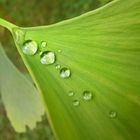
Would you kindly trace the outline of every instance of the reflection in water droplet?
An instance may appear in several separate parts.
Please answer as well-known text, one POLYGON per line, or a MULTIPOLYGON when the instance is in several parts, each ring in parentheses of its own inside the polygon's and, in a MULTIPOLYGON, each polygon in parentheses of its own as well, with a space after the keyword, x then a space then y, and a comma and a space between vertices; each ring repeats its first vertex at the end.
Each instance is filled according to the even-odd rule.
POLYGON ((56 58, 55 59, 55 55, 54 52, 48 51, 46 51, 42 53, 40 57, 40 62, 43 64, 48 64, 46 65, 53 64, 54 63, 56 58))
POLYGON ((43 41, 42 41, 40 46, 41 48, 45 48, 47 46, 47 42, 43 41))
POLYGON ((61 65, 57 64, 55 66, 56 69, 60 69, 61 67, 61 65))
POLYGON ((70 77, 71 73, 70 69, 64 67, 64 69, 63 67, 60 71, 60 77, 62 78, 66 78, 70 77))
POLYGON ((72 97, 72 95, 73 97, 75 93, 73 91, 69 91, 68 94, 68 96, 72 97))
POLYGON ((74 100, 73 103, 74 106, 79 106, 80 104, 79 100, 74 100))
POLYGON ((29 55, 33 55, 37 52, 38 48, 38 44, 34 41, 32 40, 28 40, 24 42, 22 46, 22 50, 24 54, 29 55))
POLYGON ((84 91, 83 94, 83 99, 87 101, 91 100, 93 96, 93 93, 90 91, 84 91))
POLYGON ((117 116, 117 112, 113 111, 110 111, 109 113, 109 117, 112 118, 116 118, 117 116))
POLYGON ((39 52, 39 53, 40 57, 43 53, 43 51, 39 52))

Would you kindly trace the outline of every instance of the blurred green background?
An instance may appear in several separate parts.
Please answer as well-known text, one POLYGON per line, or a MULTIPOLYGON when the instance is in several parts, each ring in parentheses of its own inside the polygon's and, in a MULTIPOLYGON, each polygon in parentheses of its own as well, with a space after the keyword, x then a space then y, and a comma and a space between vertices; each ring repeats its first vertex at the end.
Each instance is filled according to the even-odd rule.
MULTIPOLYGON (((86 12, 97 8, 111 1, 112 0, 0 0, 0 17, 5 19, 19 26, 32 26, 47 25, 51 24, 80 15, 86 12)), ((29 130, 25 133, 21 134, 16 133, 11 126, 9 121, 7 117, 6 116, 6 112, 3 105, 0 96, 0 140, 54 140, 54 138, 47 120, 46 116, 43 117, 43 121, 37 124, 37 126, 33 131, 29 130)), ((27 71, 16 49, 12 38, 9 32, 3 28, 1 26, 0 28, 0 39, 8 56, 16 66, 21 72, 27 72, 27 71)))

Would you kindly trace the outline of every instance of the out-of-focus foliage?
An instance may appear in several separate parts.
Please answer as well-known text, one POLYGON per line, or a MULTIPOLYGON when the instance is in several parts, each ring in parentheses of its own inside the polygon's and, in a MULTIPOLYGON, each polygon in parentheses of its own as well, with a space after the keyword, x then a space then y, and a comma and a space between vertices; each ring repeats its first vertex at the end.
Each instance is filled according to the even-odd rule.
POLYGON ((34 0, 27 1, 21 0, 15 0, 11 1, 7 0, 0 0, 0 8, 2 9, 2 13, 1 11, 0 16, 2 16, 8 19, 18 25, 23 26, 35 26, 43 24, 49 24, 60 21, 65 19, 74 17, 86 12, 97 8, 110 1, 112 0, 69 0, 40 0, 42 1, 34 0))
POLYGON ((29 130, 25 133, 20 134, 15 132, 11 126, 11 125, 8 119, 7 119, 5 111, 1 100, 0 101, 0 140, 54 140, 54 136, 53 135, 46 119, 46 116, 43 117, 43 121, 42 122, 37 124, 37 128, 34 130, 33 131, 29 130))
POLYGON ((41 97, 39 95, 37 90, 34 85, 32 80, 31 79, 29 80, 23 74, 16 69, 16 68, 11 62, 6 55, 3 49, 2 50, 2 46, 0 43, 0 90, 2 98, 3 103, 6 110, 7 115, 14 129, 18 132, 25 132, 27 126, 31 129, 33 130, 36 126, 36 123, 41 121, 42 120, 42 116, 44 113, 45 112, 41 97))

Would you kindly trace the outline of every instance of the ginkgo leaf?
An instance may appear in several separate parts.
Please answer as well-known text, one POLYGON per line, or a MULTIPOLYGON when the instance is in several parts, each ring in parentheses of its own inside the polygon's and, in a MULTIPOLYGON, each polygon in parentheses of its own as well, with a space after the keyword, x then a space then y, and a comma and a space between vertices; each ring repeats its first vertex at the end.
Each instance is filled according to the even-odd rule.
POLYGON ((36 89, 31 82, 28 81, 15 67, 10 61, 4 52, 0 43, 0 88, 2 99, 4 103, 5 108, 8 116, 14 128, 17 132, 24 132, 27 126, 32 129, 35 128, 37 121, 41 121, 41 118, 44 113, 44 108, 41 97, 39 95, 36 89))
POLYGON ((52 128, 57 139, 62 140, 139 140, 140 136, 139 132, 140 126, 140 62, 140 0, 114 0, 114 1, 101 8, 72 19, 48 26, 22 28, 11 25, 9 27, 13 34, 17 48, 23 59, 39 90, 42 94, 46 105, 46 108, 52 128), (47 41, 47 46, 41 48, 41 41, 47 41))

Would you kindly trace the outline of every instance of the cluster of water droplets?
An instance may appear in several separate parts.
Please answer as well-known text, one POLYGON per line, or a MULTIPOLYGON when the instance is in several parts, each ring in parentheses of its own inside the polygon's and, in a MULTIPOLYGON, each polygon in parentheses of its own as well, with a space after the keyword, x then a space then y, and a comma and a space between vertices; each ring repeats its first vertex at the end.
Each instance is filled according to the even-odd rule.
MULTIPOLYGON (((52 51, 46 49, 47 47, 47 43, 46 41, 42 41, 40 44, 40 46, 36 41, 32 40, 29 40, 23 41, 23 37, 25 33, 20 30, 17 29, 14 31, 15 35, 15 40, 17 44, 22 41, 23 43, 21 48, 23 53, 26 55, 32 56, 38 53, 39 51, 40 59, 40 63, 44 65, 50 65, 55 63, 56 61, 56 54, 52 51)), ((78 107, 80 104, 81 98, 84 101, 89 101, 93 99, 94 95, 92 92, 93 91, 86 90, 82 92, 81 97, 80 99, 75 99, 72 101, 72 105, 76 107, 78 107)), ((55 67, 58 71, 59 69, 59 74, 61 78, 65 79, 70 78, 71 74, 71 70, 69 68, 65 67, 63 67, 59 64, 55 64, 55 67)), ((117 116, 117 112, 113 111, 110 111, 109 113, 109 117, 112 118, 116 118, 117 116)), ((73 97, 75 94, 75 92, 73 91, 69 91, 68 94, 69 97, 73 97)), ((59 50, 58 49, 58 53, 60 53, 63 51, 59 50)))
MULTIPOLYGON (((34 55, 38 52, 39 52, 40 58, 40 63, 44 65, 50 65, 55 63, 56 61, 56 54, 52 51, 47 50, 46 52, 47 44, 47 42, 46 41, 42 41, 40 45, 38 45, 38 43, 36 41, 32 40, 26 40, 22 45, 22 50, 25 55, 30 55, 30 56, 34 55)), ((70 77, 71 75, 71 70, 69 68, 65 67, 62 67, 62 69, 60 64, 56 64, 55 67, 58 70, 60 70, 59 74, 61 78, 64 78, 65 79, 70 77)), ((58 53, 61 53, 61 50, 58 50, 58 53)))
MULTIPOLYGON (((74 105, 72 106, 78 107, 80 104, 80 99, 81 99, 85 101, 89 101, 93 99, 94 98, 94 94, 90 91, 87 90, 83 91, 83 92, 81 96, 83 97, 79 99, 74 99, 72 103, 74 105)), ((116 118, 117 116, 117 112, 112 110, 113 111, 109 111, 108 116, 112 119, 116 118)), ((69 91, 68 94, 69 97, 73 97, 75 94, 75 92, 73 91, 69 91)))
MULTIPOLYGON (((84 101, 88 101, 92 100, 93 96, 93 93, 90 91, 86 90, 82 92, 84 93, 81 94, 81 98, 79 99, 74 99, 72 104, 75 106, 79 106, 80 104, 80 100, 82 99, 84 101)), ((71 97, 75 95, 75 92, 73 91, 69 91, 68 94, 69 97, 71 97)))

